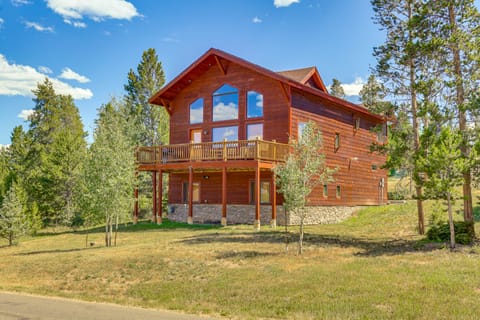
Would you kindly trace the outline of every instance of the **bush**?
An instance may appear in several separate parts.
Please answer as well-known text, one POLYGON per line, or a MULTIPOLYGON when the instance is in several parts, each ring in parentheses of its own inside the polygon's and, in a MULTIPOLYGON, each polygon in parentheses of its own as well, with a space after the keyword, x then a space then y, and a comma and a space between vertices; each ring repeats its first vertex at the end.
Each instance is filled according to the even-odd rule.
MULTIPOLYGON (((427 235, 427 239, 434 241, 438 241, 445 242, 450 241, 450 230, 448 222, 437 222, 428 230, 427 235)), ((454 222, 455 238, 456 243, 461 244, 471 244, 475 235, 470 234, 468 230, 471 230, 471 223, 460 221, 458 222, 454 222)))

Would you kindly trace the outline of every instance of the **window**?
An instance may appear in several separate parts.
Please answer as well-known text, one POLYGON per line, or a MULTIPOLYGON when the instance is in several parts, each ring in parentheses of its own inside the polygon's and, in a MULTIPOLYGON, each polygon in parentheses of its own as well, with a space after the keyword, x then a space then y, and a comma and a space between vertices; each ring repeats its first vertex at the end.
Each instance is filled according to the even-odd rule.
POLYGON ((372 164, 371 168, 372 168, 373 171, 377 170, 377 168, 378 168, 376 164, 372 164))
POLYGON ((324 198, 328 197, 328 185, 324 184, 323 187, 323 197, 326 197, 324 198))
POLYGON ((229 126, 227 127, 221 127, 213 128, 212 131, 212 141, 215 142, 220 142, 225 140, 230 141, 234 141, 238 140, 238 127, 236 126, 229 126))
POLYGON ((227 120, 238 119, 238 90, 235 88, 227 84, 225 84, 213 93, 213 121, 220 121, 227 120))
POLYGON ((307 124, 303 122, 299 122, 298 125, 298 140, 300 141, 302 137, 304 129, 305 129, 306 125, 307 124))
POLYGON ((386 142, 387 134, 387 128, 386 124, 382 124, 379 131, 377 133, 377 142, 383 143, 386 142))
POLYGON ((247 140, 263 139, 263 124, 259 123, 261 124, 248 124, 247 127, 247 140))
POLYGON ((341 198, 341 186, 337 185, 336 188, 336 196, 337 198, 341 198))
POLYGON ((340 146, 340 133, 335 133, 334 146, 335 153, 337 150, 338 152, 338 150, 340 146))
POLYGON ((190 131, 190 141, 194 143, 201 143, 202 141, 202 129, 194 129, 190 131))
POLYGON ((203 122, 203 114, 204 102, 203 98, 200 98, 196 100, 191 104, 190 105, 190 124, 201 123, 203 122))
MULTIPOLYGON (((263 204, 269 204, 270 202, 270 182, 268 181, 261 181, 260 184, 260 203, 263 204)), ((255 203, 255 181, 250 181, 250 201, 252 204, 255 203)))
POLYGON ((257 92, 253 91, 248 91, 247 96, 247 117, 250 118, 262 117, 263 115, 263 95, 257 92))
MULTIPOLYGON (((192 189, 192 202, 200 202, 200 183, 198 182, 193 182, 192 189)), ((183 194, 183 201, 184 203, 188 203, 188 198, 189 184, 188 182, 184 182, 183 185, 182 196, 183 194)))

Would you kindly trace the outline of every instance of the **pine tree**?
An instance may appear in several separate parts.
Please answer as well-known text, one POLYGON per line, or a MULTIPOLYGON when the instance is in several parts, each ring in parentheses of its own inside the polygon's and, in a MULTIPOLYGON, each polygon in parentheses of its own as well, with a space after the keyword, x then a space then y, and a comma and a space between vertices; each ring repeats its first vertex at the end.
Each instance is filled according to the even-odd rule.
POLYGON ((17 196, 16 191, 16 186, 14 183, 10 188, 6 195, 0 208, 0 236, 8 241, 10 246, 13 244, 15 239, 27 232, 28 228, 23 215, 23 208, 21 202, 17 196))
POLYGON ((127 113, 130 119, 133 120, 135 133, 134 142, 138 145, 151 146, 164 144, 168 143, 169 127, 169 116, 165 109, 160 107, 149 104, 148 101, 165 83, 165 78, 162 66, 158 59, 155 49, 151 48, 143 52, 141 61, 137 67, 136 73, 131 68, 128 74, 128 82, 124 87, 127 93, 125 97, 127 113))
POLYGON ((332 84, 330 90, 330 94, 337 97, 342 98, 346 97, 345 96, 345 93, 341 83, 340 81, 334 78, 332 81, 332 84))
POLYGON ((54 90, 51 82, 46 79, 44 83, 38 85, 34 92, 35 96, 34 100, 35 104, 34 112, 30 119, 30 127, 28 133, 30 144, 27 160, 27 174, 26 189, 30 203, 36 202, 44 223, 49 223, 69 225, 73 219, 75 208, 74 188, 79 178, 81 167, 85 160, 86 152, 85 134, 78 110, 71 96, 57 95, 54 90))
POLYGON ((283 195, 285 212, 289 214, 294 212, 300 216, 300 229, 298 253, 301 254, 303 249, 304 223, 308 213, 305 209, 307 205, 307 198, 313 190, 315 186, 333 181, 332 176, 336 170, 327 167, 324 154, 319 152, 322 148, 322 135, 320 129, 312 122, 308 122, 303 130, 301 138, 297 141, 289 141, 293 151, 288 156, 285 162, 277 165, 274 170, 277 177, 280 192, 283 195))
POLYGON ((383 84, 378 81, 374 74, 371 74, 368 78, 367 83, 365 83, 359 93, 362 104, 371 112, 377 114, 384 115, 390 118, 393 114, 393 106, 389 101, 385 101, 387 92, 383 84))

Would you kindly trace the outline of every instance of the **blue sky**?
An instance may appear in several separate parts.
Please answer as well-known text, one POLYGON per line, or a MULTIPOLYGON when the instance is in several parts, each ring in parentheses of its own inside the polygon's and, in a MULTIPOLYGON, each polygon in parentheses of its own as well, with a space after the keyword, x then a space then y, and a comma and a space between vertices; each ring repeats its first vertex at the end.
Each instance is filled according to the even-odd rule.
POLYGON ((18 124, 28 125, 24 118, 34 106, 31 91, 46 76, 53 80, 57 92, 72 94, 80 111, 86 130, 91 132, 98 107, 114 96, 121 97, 129 68, 135 69, 143 51, 151 47, 155 48, 162 63, 168 82, 211 47, 223 50, 272 70, 279 71, 316 65, 327 86, 335 77, 345 84, 346 92, 354 97, 369 74, 369 68, 375 64, 371 49, 383 42, 383 35, 373 23, 370 2, 366 0, 228 0, 175 0, 169 1, 147 0, 93 0, 83 1, 59 0, 0 0, 0 144, 9 144, 11 131, 18 124))

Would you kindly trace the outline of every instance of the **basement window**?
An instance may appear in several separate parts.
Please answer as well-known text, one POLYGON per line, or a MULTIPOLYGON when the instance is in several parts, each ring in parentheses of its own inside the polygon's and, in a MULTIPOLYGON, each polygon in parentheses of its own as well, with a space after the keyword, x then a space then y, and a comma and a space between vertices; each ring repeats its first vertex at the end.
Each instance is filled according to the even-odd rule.
POLYGON ((337 198, 341 198, 341 186, 337 185, 336 188, 336 196, 337 198))
POLYGON ((326 198, 328 197, 328 186, 329 185, 325 184, 323 186, 323 197, 326 198))

